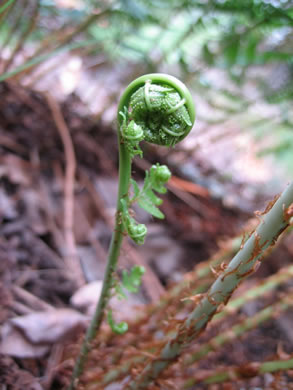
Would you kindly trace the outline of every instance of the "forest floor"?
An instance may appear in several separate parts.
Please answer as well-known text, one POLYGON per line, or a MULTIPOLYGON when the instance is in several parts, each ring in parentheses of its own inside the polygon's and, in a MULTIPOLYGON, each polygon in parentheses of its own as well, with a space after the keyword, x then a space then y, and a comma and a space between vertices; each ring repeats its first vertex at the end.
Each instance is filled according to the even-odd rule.
MULTIPOLYGON (((73 362, 68 357, 68 345, 74 345, 85 328, 96 301, 95 292, 99 290, 103 276, 115 209, 117 185, 117 148, 115 132, 111 128, 80 114, 80 101, 72 96, 60 105, 50 96, 28 90, 12 84, 2 83, 0 87, 0 301, 1 308, 0 377, 1 390, 61 389, 66 383, 73 362), (81 288, 86 285, 90 286, 88 291, 81 288)), ((119 267, 128 268, 138 263, 146 268, 141 293, 128 299, 127 303, 114 305, 115 313, 122 318, 134 316, 138 306, 155 304, 171 285, 182 280, 183 275, 224 247, 227 240, 240 234, 251 214, 240 207, 227 207, 221 199, 213 199, 208 189, 189 181, 172 165, 173 176, 162 206, 166 219, 159 223, 137 210, 138 218, 148 224, 149 236, 144 247, 138 247, 125 240, 119 267)), ((227 344, 200 369, 215 367, 219 364, 244 364, 250 361, 265 360, 277 354, 293 354, 293 311, 288 311, 276 319, 272 319, 251 332, 245 341, 239 339, 233 344, 227 344)), ((288 236, 266 260, 256 275, 240 288, 244 290, 289 264, 293 254, 293 238, 288 236)), ((293 372, 271 375, 253 378, 250 382, 209 387, 211 389, 252 389, 263 388, 286 389, 292 388, 293 372)), ((167 163, 170 159, 158 147, 145 147, 145 158, 135 160, 133 170, 137 181, 143 180, 144 172, 154 162, 167 163)), ((286 286, 274 291, 265 301, 247 304, 243 312, 250 317, 260 308, 273 302, 279 294, 292 288, 289 281, 286 286)), ((117 342, 115 338, 101 352, 108 353, 117 342)), ((198 160, 199 168, 204 176, 206 167, 198 160)), ((99 354, 93 361, 106 357, 99 354)), ((185 155, 185 163, 191 157, 185 155)), ((174 156, 179 152, 174 148, 174 156)))

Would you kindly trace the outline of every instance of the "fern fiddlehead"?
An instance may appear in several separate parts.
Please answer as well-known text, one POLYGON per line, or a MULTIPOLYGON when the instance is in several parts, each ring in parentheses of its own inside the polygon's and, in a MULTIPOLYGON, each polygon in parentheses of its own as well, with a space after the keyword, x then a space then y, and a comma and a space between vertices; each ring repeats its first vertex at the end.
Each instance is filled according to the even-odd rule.
MULTIPOLYGON (((114 230, 111 241, 101 295, 94 315, 88 329, 73 371, 72 379, 68 390, 73 390, 78 384, 79 378, 82 373, 86 359, 91 347, 91 343, 96 336, 105 315, 105 310, 111 294, 113 274, 116 268, 123 238, 125 232, 138 244, 143 244, 147 229, 145 225, 137 223, 129 212, 130 205, 135 201, 147 211, 158 218, 162 218, 163 214, 157 207, 162 201, 153 192, 166 193, 165 185, 171 176, 170 172, 166 166, 154 165, 146 175, 144 186, 141 191, 135 181, 131 181, 131 166, 132 158, 136 155, 143 156, 139 143, 143 140, 166 147, 173 146, 182 140, 191 131, 195 118, 195 110, 191 95, 185 85, 173 76, 159 74, 149 74, 138 78, 128 85, 121 98, 118 107, 118 134, 119 156, 119 179, 116 218, 114 230), (134 198, 129 200, 129 191, 131 182, 134 190, 134 198)), ((126 326, 117 329, 111 311, 108 311, 108 324, 122 334, 126 326)))
POLYGON ((166 146, 173 146, 185 138, 192 128, 195 118, 195 110, 191 95, 185 85, 180 81, 174 77, 162 74, 150 74, 138 78, 131 83, 126 89, 121 98, 118 109, 119 114, 125 112, 125 107, 131 122, 132 121, 143 131, 143 138, 150 143, 166 146))

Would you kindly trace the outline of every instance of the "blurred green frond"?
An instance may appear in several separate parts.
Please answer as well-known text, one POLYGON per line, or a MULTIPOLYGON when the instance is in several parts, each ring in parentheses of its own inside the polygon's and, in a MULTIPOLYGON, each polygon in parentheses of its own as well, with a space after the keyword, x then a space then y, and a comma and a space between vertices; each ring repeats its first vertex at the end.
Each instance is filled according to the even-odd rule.
POLYGON ((4 12, 15 0, 7 0, 7 2, 0 7, 0 13, 4 12))
MULTIPOLYGON (((118 0, 97 2, 92 0, 70 2, 71 6, 64 6, 52 0, 18 0, 17 2, 8 0, 0 8, 0 39, 1 43, 0 56, 4 56, 0 68, 0 81, 12 77, 16 80, 21 80, 33 74, 38 74, 38 67, 62 52, 68 52, 82 47, 86 48, 81 55, 86 57, 103 56, 106 62, 114 64, 130 63, 142 69, 154 72, 164 70, 180 72, 181 78, 187 80, 204 99, 213 113, 212 118, 201 114, 198 116, 209 125, 223 123, 235 115, 244 117, 246 111, 258 101, 263 101, 278 108, 281 115, 289 115, 292 110, 292 105, 293 89, 293 1, 243 0, 168 0, 118 0), (215 72, 225 72, 224 79, 217 81, 210 75, 215 72), (247 90, 253 91, 253 97, 247 95, 247 90)), ((273 118, 268 118, 268 123, 274 124, 273 118)), ((275 149, 269 149, 276 155, 275 149)))

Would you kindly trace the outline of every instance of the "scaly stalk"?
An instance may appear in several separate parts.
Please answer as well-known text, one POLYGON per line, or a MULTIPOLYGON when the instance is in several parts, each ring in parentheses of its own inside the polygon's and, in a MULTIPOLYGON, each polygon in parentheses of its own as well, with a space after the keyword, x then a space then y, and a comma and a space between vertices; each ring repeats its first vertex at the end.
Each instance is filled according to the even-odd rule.
POLYGON ((216 314, 211 322, 213 325, 222 320, 230 314, 236 311, 248 302, 260 297, 293 278, 293 266, 289 266, 281 269, 275 274, 268 277, 257 285, 249 289, 240 296, 231 300, 225 308, 220 312, 216 314))
POLYGON ((235 383, 236 380, 251 378, 268 373, 281 372, 285 372, 293 368, 293 358, 286 360, 276 360, 264 362, 251 362, 247 364, 241 366, 235 367, 228 366, 213 372, 206 372, 206 374, 202 373, 201 378, 194 383, 209 384, 219 383, 231 381, 235 383))
POLYGON ((246 242, 243 247, 232 260, 227 268, 216 280, 200 302, 175 333, 173 337, 170 338, 157 356, 147 364, 143 371, 130 381, 125 387, 125 389, 137 390, 146 389, 169 365, 175 361, 186 347, 203 331, 218 309, 221 304, 226 304, 237 287, 247 276, 254 272, 260 263, 261 258, 267 248, 274 245, 280 234, 289 226, 291 217, 293 216, 293 181, 276 201, 271 203, 267 209, 262 221, 256 230, 246 242))
MULTIPOLYGON (((285 311, 293 305, 293 294, 284 297, 273 304, 261 310, 251 317, 246 318, 238 323, 234 325, 222 334, 217 335, 210 340, 206 343, 198 346, 197 351, 193 352, 191 357, 185 357, 184 364, 188 365, 196 362, 200 360, 211 352, 217 351, 219 349, 226 343, 231 342, 235 339, 241 336, 245 333, 255 328, 266 321, 278 317, 281 313, 285 311)), ((188 380, 184 386, 184 389, 190 387, 196 383, 196 376, 193 383, 192 379, 188 380)))

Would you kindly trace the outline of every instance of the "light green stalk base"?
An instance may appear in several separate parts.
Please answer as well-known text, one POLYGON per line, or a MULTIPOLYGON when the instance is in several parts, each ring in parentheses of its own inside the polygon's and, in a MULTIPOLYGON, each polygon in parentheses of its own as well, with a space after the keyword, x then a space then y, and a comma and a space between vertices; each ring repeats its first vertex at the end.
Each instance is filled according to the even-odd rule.
POLYGON ((127 199, 129 190, 131 170, 131 161, 130 156, 124 145, 121 141, 120 132, 118 132, 119 152, 119 183, 117 203, 117 208, 114 232, 112 236, 103 284, 101 295, 94 315, 88 329, 77 360, 74 369, 71 383, 67 390, 73 390, 77 387, 80 375, 82 374, 85 362, 88 354, 91 348, 91 343, 96 336, 103 320, 106 306, 109 300, 112 284, 112 276, 117 264, 124 233, 121 221, 121 214, 122 210, 121 199, 127 199))
POLYGON ((234 291, 242 280, 255 271, 265 250, 274 244, 279 236, 289 225, 290 218, 293 214, 291 205, 293 204, 293 183, 291 183, 263 218, 262 222, 233 259, 226 270, 218 277, 204 297, 174 335, 161 350, 157 357, 146 366, 143 371, 127 384, 124 389, 139 390, 147 388, 160 374, 167 367, 176 360, 184 348, 188 346, 192 340, 202 332, 221 304, 226 304, 234 291))
POLYGON ((272 373, 280 371, 285 371, 289 370, 293 368, 293 358, 288 360, 277 360, 265 362, 264 363, 254 362, 249 363, 246 365, 238 367, 226 367, 221 370, 219 370, 215 373, 209 375, 207 374, 204 379, 199 380, 197 383, 208 384, 212 384, 216 383, 218 384, 222 382, 233 381, 235 384, 235 380, 248 379, 248 377, 252 378, 256 376, 262 375, 266 373, 272 373))

